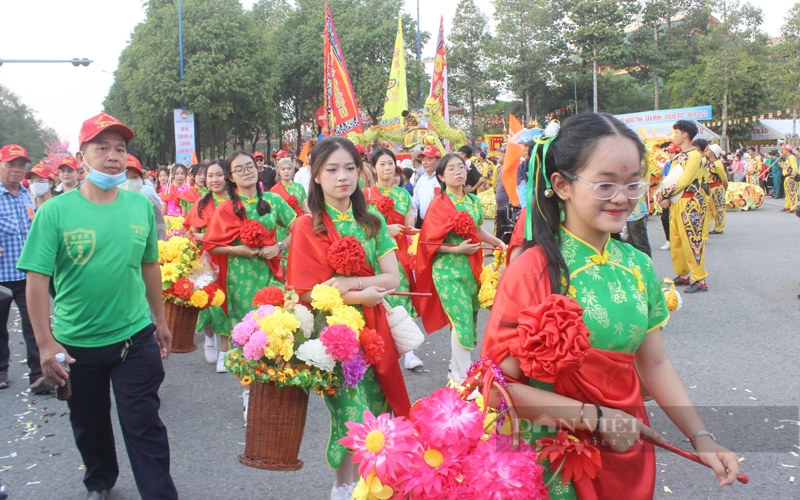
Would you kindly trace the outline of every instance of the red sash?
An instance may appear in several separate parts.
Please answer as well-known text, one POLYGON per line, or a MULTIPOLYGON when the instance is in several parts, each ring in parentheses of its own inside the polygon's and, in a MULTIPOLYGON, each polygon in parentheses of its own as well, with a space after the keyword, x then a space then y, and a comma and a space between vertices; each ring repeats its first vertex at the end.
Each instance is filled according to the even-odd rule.
MULTIPOLYGON (((416 262, 416 289, 421 292, 431 292, 431 297, 421 298, 419 311, 425 330, 429 333, 436 331, 448 325, 449 320, 443 308, 433 280, 432 269, 437 246, 419 244, 416 262)), ((454 219, 458 212, 448 195, 435 196, 427 211, 419 238, 420 242, 442 243, 450 231, 454 229, 454 219)), ((484 253, 480 250, 469 256, 470 265, 479 287, 484 253)))
MULTIPOLYGON (((292 233, 292 244, 289 249, 289 256, 287 270, 289 286, 302 290, 310 290, 316 285, 330 279, 335 271, 328 265, 327 256, 328 248, 341 238, 332 220, 326 213, 323 217, 327 234, 314 234, 312 216, 307 214, 296 219, 292 233)), ((379 304, 372 308, 361 306, 367 328, 375 329, 384 341, 385 351, 379 363, 375 365, 376 376, 396 416, 408 417, 410 410, 410 403, 399 362, 400 355, 397 353, 383 306, 379 304)), ((360 268, 355 274, 362 277, 375 276, 373 268, 364 259, 360 268)))
POLYGON ((176 201, 180 199, 180 194, 177 187, 173 184, 169 184, 167 188, 162 191, 159 195, 161 199, 165 204, 172 201, 176 201))
MULTIPOLYGON (((228 256, 224 255, 215 255, 210 252, 213 248, 230 245, 239 238, 242 224, 248 218, 241 219, 234 213, 232 201, 228 199, 221 203, 216 209, 206 232, 202 250, 208 252, 212 260, 219 268, 219 273, 217 283, 227 293, 226 285, 228 256)), ((280 282, 285 282, 285 277, 279 256, 267 261, 270 270, 280 282)), ((278 244, 274 230, 267 230, 267 246, 278 244)), ((222 307, 227 315, 227 298, 222 307)))
POLYGON ((191 227, 200 228, 207 227, 211 220, 215 211, 215 204, 213 198, 203 209, 202 213, 198 212, 198 203, 194 203, 184 219, 184 226, 188 231, 191 227))
POLYGON ((506 259, 506 265, 510 264, 510 257, 513 250, 524 245, 525 243, 525 228, 526 212, 527 208, 523 208, 520 212, 514 227, 510 241, 507 248, 506 259))
POLYGON ((297 216, 300 216, 304 214, 302 209, 296 196, 290 194, 282 182, 277 182, 270 190, 270 192, 277 194, 295 211, 297 216))
MULTIPOLYGON (((483 342, 481 357, 488 357, 498 364, 509 355, 511 345, 520 342, 516 326, 519 321, 519 312, 532 304, 541 303, 551 292, 546 260, 540 248, 534 247, 521 255, 509 266, 501 279, 483 342)), ((621 409, 649 425, 647 414, 641 398, 638 377, 633 364, 635 355, 592 348, 588 350, 581 367, 572 372, 558 375, 555 385, 556 393, 587 403, 598 402, 602 405, 621 409)), ((640 441, 625 453, 616 453, 605 445, 600 445, 602 465, 595 479, 586 477, 574 483, 578 496, 582 500, 629 498, 636 500, 652 499, 655 485, 655 455, 652 445, 640 441)), ((592 433, 579 431, 574 433, 578 438, 588 440, 592 433)))
POLYGON ((188 189, 182 193, 177 196, 181 200, 191 204, 196 203, 201 197, 196 188, 193 186, 188 189))

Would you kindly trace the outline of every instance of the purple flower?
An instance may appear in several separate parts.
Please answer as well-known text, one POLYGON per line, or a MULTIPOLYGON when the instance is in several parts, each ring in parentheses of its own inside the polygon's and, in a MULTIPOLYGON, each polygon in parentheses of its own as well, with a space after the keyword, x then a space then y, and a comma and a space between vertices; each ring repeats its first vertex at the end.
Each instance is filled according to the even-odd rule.
POLYGON ((346 387, 354 387, 363 379, 368 367, 362 354, 358 353, 352 360, 342 362, 343 373, 345 378, 344 385, 346 387))

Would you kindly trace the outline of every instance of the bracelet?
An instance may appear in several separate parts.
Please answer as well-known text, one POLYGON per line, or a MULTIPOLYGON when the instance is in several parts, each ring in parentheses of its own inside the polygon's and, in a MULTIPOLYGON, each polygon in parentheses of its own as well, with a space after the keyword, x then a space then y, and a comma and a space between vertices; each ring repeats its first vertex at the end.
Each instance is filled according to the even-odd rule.
POLYGON ((360 277, 357 277, 359 285, 358 288, 359 291, 362 291, 363 289, 363 287, 362 282, 360 277))
POLYGON ((584 423, 584 415, 585 403, 582 403, 580 415, 580 419, 579 423, 584 423))
POLYGON ((693 434, 689 439, 692 446, 694 449, 696 439, 697 439, 702 436, 705 435, 709 436, 712 440, 716 442, 716 439, 714 435, 708 431, 704 430, 700 430, 693 434))
POLYGON ((599 436, 599 430, 601 418, 603 417, 603 413, 600 407, 599 402, 595 402, 594 405, 596 407, 597 411, 596 425, 593 434, 593 440, 598 443, 600 439, 599 436))

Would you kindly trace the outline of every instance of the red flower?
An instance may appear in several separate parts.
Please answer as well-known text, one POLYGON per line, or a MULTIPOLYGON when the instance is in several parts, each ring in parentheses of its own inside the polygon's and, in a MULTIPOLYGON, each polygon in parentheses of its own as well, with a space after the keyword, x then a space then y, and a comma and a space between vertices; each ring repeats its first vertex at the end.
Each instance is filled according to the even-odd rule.
POLYGON ((187 278, 180 278, 175 282, 171 288, 171 292, 176 296, 181 299, 185 300, 189 300, 194 292, 194 284, 187 278))
POLYGON ((251 220, 247 220, 243 221, 240 232, 240 238, 243 244, 249 247, 256 248, 267 246, 268 235, 266 230, 263 225, 256 221, 251 220))
POLYGON ((561 295, 551 294, 540 304, 525 308, 520 313, 518 331, 519 343, 510 345, 510 353, 520 360, 521 367, 526 376, 547 383, 554 383, 559 374, 579 368, 583 361, 586 351, 591 348, 588 338, 589 331, 582 319, 583 310, 575 300, 561 295))
POLYGON ((296 196, 292 195, 289 195, 286 200, 285 200, 290 207, 299 215, 302 215, 302 210, 300 207, 299 202, 296 196))
POLYGON ((477 230, 475 222, 470 214, 465 211, 459 211, 453 220, 455 233, 465 239, 470 240, 477 240, 476 233, 477 230))
POLYGON ((274 286, 270 286, 262 289, 257 292, 252 301, 252 306, 258 307, 266 305, 279 306, 283 306, 284 302, 284 292, 278 287, 274 286))
POLYGON ((380 361, 385 349, 385 344, 379 333, 373 329, 365 328, 360 331, 359 339, 364 352, 367 365, 375 365, 380 361))
POLYGON ((394 211, 394 199, 389 196, 380 196, 375 203, 375 205, 379 213, 380 213, 385 217, 383 218, 388 218, 390 214, 394 211))
POLYGON ((340 239, 335 243, 330 246, 327 252, 327 261, 330 267, 334 269, 335 273, 348 276, 359 270, 366 257, 365 251, 357 239, 351 236, 347 236, 340 239))
POLYGON ((536 441, 540 451, 540 459, 549 458, 552 473, 561 468, 562 483, 566 484, 571 480, 579 481, 585 476, 596 478, 596 468, 601 467, 601 456, 597 448, 574 437, 569 435, 567 431, 561 430, 554 438, 542 438, 536 441))
POLYGON ((208 294, 210 298, 214 298, 213 297, 216 292, 216 291, 220 289, 220 287, 214 283, 211 283, 201 289, 208 294))

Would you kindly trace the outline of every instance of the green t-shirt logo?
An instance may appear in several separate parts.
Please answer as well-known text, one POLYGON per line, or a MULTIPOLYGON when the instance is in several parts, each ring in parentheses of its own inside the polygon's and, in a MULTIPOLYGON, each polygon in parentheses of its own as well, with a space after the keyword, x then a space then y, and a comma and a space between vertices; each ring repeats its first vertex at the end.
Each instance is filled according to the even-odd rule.
POLYGON ((84 265, 90 260, 94 253, 96 242, 96 234, 94 230, 75 229, 75 230, 63 233, 64 242, 67 253, 72 260, 77 265, 84 265))

